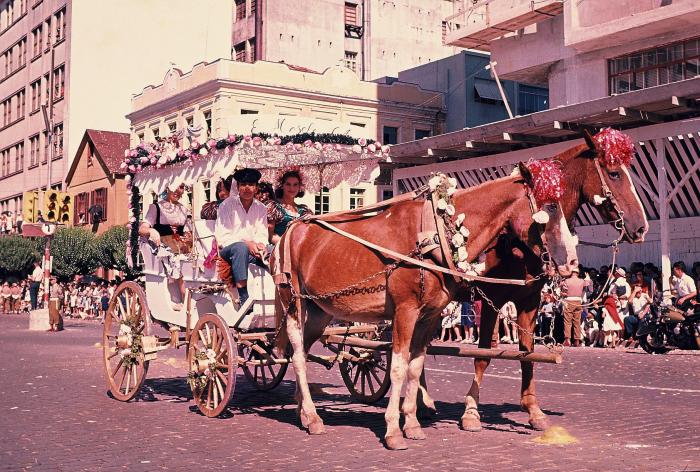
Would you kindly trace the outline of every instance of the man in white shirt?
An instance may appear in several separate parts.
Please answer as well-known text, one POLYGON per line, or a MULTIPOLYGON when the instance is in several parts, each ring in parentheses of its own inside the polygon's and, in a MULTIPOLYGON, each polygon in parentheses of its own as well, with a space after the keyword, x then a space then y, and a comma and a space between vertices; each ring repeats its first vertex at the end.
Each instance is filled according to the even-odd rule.
POLYGON ((38 301, 38 294, 41 282, 43 281, 43 271, 39 262, 35 262, 33 271, 30 277, 30 288, 29 286, 31 305, 31 309, 33 310, 37 309, 38 301))
POLYGON ((232 194, 219 206, 215 229, 215 235, 219 249, 219 256, 230 263, 233 281, 239 292, 240 303, 241 307, 249 297, 247 289, 248 266, 251 262, 260 264, 265 254, 268 241, 267 210, 265 206, 254 198, 261 175, 257 169, 244 168, 236 171, 233 175, 238 187, 238 195, 232 194))
POLYGON ((695 303, 694 302, 697 293, 697 289, 695 283, 691 277, 686 274, 686 268, 684 262, 679 261, 674 263, 672 267, 671 286, 675 292, 676 298, 675 305, 684 310, 685 310, 695 303))

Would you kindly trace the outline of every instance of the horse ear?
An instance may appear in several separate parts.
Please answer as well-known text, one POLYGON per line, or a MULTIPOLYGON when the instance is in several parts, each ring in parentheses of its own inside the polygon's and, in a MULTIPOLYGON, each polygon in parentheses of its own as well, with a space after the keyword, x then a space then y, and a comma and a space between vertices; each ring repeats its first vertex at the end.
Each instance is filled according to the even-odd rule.
POLYGON ((595 143, 593 139, 593 137, 590 131, 589 130, 584 128, 582 131, 584 139, 588 145, 589 149, 595 151, 596 149, 595 143))
POLYGON ((526 184, 531 186, 533 178, 531 173, 529 169, 523 162, 519 162, 518 165, 519 172, 520 174, 523 178, 526 184))

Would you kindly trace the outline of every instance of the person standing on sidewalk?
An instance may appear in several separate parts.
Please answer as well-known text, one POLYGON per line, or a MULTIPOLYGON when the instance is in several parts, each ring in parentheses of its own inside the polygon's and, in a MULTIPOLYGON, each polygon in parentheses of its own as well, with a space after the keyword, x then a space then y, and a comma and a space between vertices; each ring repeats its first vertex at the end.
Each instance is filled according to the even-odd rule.
POLYGON ((39 262, 38 261, 34 263, 34 268, 32 273, 30 276, 30 290, 31 310, 37 310, 38 295, 40 286, 43 279, 43 271, 39 262))
POLYGON ((61 330, 61 320, 60 311, 63 298, 63 289, 59 283, 58 284, 55 277, 50 277, 49 302, 49 319, 50 327, 49 331, 53 332, 61 330))
POLYGON ((572 323, 573 325, 573 347, 580 347, 582 339, 581 324, 581 320, 583 297, 584 292, 588 286, 590 282, 579 277, 579 268, 574 268, 570 277, 561 283, 561 287, 562 293, 565 297, 564 306, 564 346, 571 346, 572 323))

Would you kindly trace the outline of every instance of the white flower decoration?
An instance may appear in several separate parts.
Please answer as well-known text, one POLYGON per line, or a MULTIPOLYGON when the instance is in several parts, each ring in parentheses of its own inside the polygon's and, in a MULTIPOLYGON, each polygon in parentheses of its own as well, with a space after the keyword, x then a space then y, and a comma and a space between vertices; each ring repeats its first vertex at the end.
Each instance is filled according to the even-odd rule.
POLYGON ((206 156, 210 153, 208 151, 205 147, 201 147, 199 150, 199 155, 202 156, 206 156))
POLYGON ((120 325, 119 334, 122 335, 131 334, 132 330, 130 326, 126 324, 122 324, 120 325))
POLYGON ((593 199, 595 205, 600 205, 604 203, 607 199, 606 197, 602 197, 599 195, 594 195, 593 199))
POLYGON ((457 186, 457 182, 456 178, 451 178, 453 177, 447 179, 450 188, 456 188, 457 186))
POLYGON ((360 145, 358 144, 356 144, 352 146, 352 152, 355 153, 359 154, 362 153, 362 149, 360 145))
POLYGON ((212 349, 207 349, 206 354, 208 360, 212 361, 216 359, 216 352, 212 349))
POLYGON ((460 213, 456 218, 455 221, 455 225, 457 226, 461 226, 463 223, 465 219, 465 215, 464 213, 460 213))
POLYGON ((459 269, 464 272, 465 272, 470 269, 470 264, 466 261, 459 261, 457 265, 458 269, 459 269))
POLYGON ((440 198, 437 203, 437 209, 445 211, 448 205, 446 201, 442 198, 440 198))
POLYGON ((453 216, 455 213, 455 208, 452 204, 448 204, 445 209, 445 212, 448 214, 446 215, 453 216))
POLYGON ((120 350, 119 354, 122 359, 131 355, 131 350, 129 349, 123 349, 121 350, 120 350))
POLYGON ((435 191, 442 181, 441 176, 437 175, 433 177, 427 182, 431 191, 435 191))
POLYGON ((536 212, 532 217, 535 222, 541 224, 545 224, 549 222, 549 216, 547 212, 543 210, 539 210, 541 211, 536 212))
POLYGON ((470 233, 469 229, 467 227, 463 226, 461 226, 459 230, 459 231, 465 239, 469 237, 470 233))
POLYGON ((451 243, 452 241, 453 246, 459 248, 463 246, 465 242, 464 238, 460 233, 456 233, 452 238, 451 243))
POLYGON ((459 263, 460 262, 467 261, 468 259, 468 254, 467 249, 465 246, 461 246, 460 248, 459 246, 457 253, 459 263))
POLYGON ((447 189, 446 192, 448 196, 452 196, 457 190, 455 187, 451 187, 447 189))

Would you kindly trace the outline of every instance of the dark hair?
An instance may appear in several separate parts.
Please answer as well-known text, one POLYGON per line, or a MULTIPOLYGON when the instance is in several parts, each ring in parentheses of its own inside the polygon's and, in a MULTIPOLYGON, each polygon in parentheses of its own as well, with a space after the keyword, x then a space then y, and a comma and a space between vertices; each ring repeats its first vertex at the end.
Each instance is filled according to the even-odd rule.
POLYGON ((684 262, 682 261, 678 261, 674 263, 672 267, 674 269, 679 269, 683 272, 686 272, 686 266, 684 262))
POLYGON ((233 177, 234 176, 230 175, 224 179, 221 179, 217 184, 216 188, 218 193, 219 186, 222 185, 230 193, 231 189, 233 177))
POLYGON ((259 195, 263 194, 267 195, 269 200, 274 200, 274 196, 275 194, 271 183, 264 181, 260 181, 258 184, 258 190, 256 193, 256 197, 259 195))
POLYGON ((277 186, 275 190, 274 195, 276 199, 281 199, 283 195, 283 191, 282 187, 286 181, 290 178, 294 177, 298 179, 300 186, 300 190, 296 197, 302 198, 305 193, 303 189, 303 182, 301 174, 298 170, 290 170, 283 173, 281 177, 278 179, 277 186))

